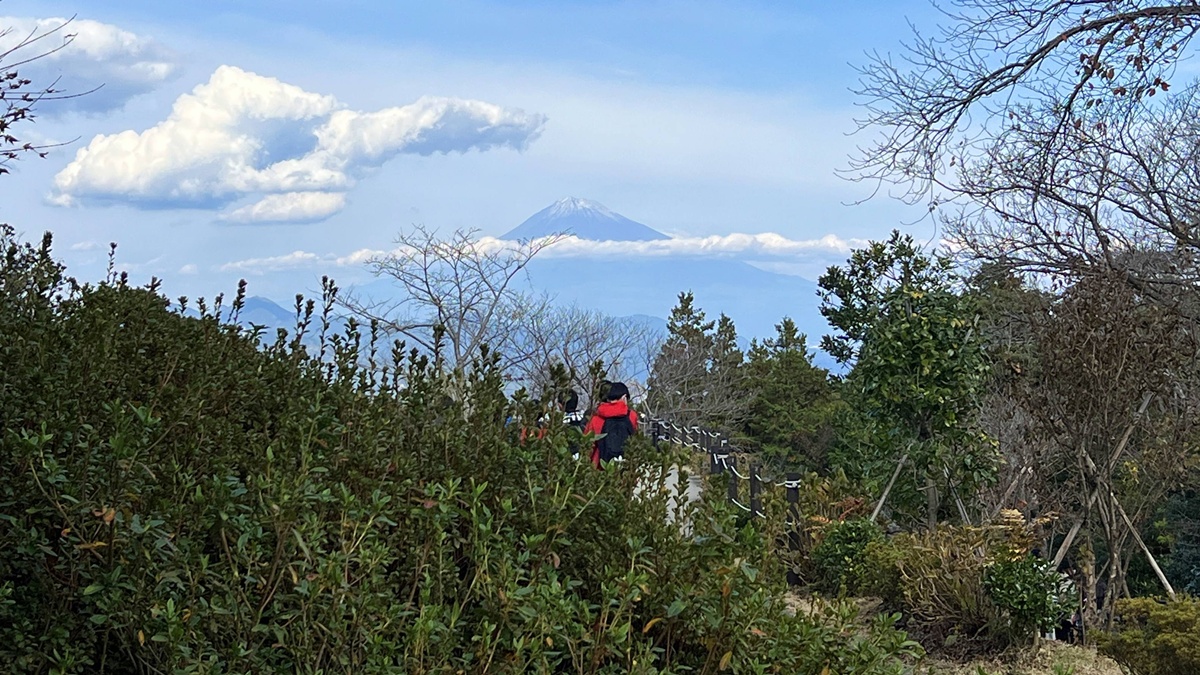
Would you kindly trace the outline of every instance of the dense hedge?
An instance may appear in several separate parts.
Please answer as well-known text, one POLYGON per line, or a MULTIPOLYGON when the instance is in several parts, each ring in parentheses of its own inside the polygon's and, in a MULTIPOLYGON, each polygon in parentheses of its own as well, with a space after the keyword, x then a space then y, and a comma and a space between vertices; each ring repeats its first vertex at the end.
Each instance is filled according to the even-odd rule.
MULTIPOLYGON (((761 535, 736 523, 721 503, 689 506, 668 523, 668 492, 654 489, 676 458, 653 455, 644 442, 633 447, 625 467, 600 473, 572 459, 560 432, 522 446, 510 420, 538 416, 540 402, 506 398, 502 374, 486 359, 465 373, 447 373, 436 357, 396 348, 384 355, 352 322, 343 335, 320 338, 320 354, 309 354, 294 335, 262 344, 202 306, 196 319, 174 312, 156 290, 134 288, 118 278, 79 288, 53 260, 48 237, 39 248, 22 244, 5 228, 0 291, 0 627, 0 662, 19 672, 94 673, 675 672, 898 673, 915 646, 884 622, 869 631, 853 630, 853 612, 837 608, 820 617, 788 617, 761 535)), ((297 303, 301 330, 322 333, 322 311, 297 303)))
POLYGON ((1170 602, 1160 598, 1136 598, 1119 600, 1116 605, 1114 631, 1097 636, 1100 649, 1135 675, 1191 675, 1200 671, 1200 600, 1190 597, 1182 597, 1170 602))

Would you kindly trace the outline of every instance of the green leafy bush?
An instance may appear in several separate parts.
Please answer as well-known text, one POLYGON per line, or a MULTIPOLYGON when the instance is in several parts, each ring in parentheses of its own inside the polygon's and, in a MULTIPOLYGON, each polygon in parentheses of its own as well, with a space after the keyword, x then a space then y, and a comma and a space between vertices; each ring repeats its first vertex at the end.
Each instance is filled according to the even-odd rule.
POLYGON ((1100 650, 1137 675, 1189 675, 1200 671, 1200 600, 1187 596, 1171 603, 1153 598, 1122 599, 1117 602, 1115 631, 1099 635, 1097 640, 1100 650))
POLYGON ((53 261, 48 237, 39 248, 22 244, 0 229, 0 423, 0 662, 22 673, 154 673, 708 672, 901 673, 901 656, 920 651, 886 620, 860 632, 845 608, 818 617, 789 617, 777 569, 761 566, 767 548, 755 527, 738 527, 728 507, 717 502, 675 507, 663 485, 677 456, 649 452, 645 439, 631 439, 625 466, 602 472, 572 458, 563 429, 522 445, 513 419, 536 419, 547 402, 508 397, 494 358, 485 357, 465 371, 447 371, 438 355, 380 345, 376 328, 351 323, 335 335, 328 314, 337 290, 329 283, 321 306, 296 300, 298 332, 265 340, 222 322, 241 308, 242 290, 230 305, 197 303, 197 319, 181 315, 154 289, 133 288, 120 278, 80 287, 53 261))
POLYGON ((1057 626, 1059 621, 1073 611, 1073 596, 1063 579, 1054 568, 1052 562, 1028 556, 1009 559, 1000 559, 985 568, 983 581, 984 587, 992 603, 1003 612, 1014 641, 1021 641, 1033 636, 1036 632, 1049 630, 1057 626))
MULTIPOLYGON (((765 522, 789 523, 795 515, 799 519, 780 533, 776 551, 787 569, 795 573, 804 584, 817 585, 822 578, 822 573, 815 569, 813 562, 813 552, 820 543, 830 523, 864 517, 867 507, 861 488, 838 469, 825 476, 810 472, 801 476, 798 491, 799 500, 795 507, 782 502, 778 516, 773 516, 769 509, 765 522)), ((763 504, 770 505, 771 495, 766 493, 763 504)), ((719 492, 720 486, 714 488, 719 492)))
POLYGON ((858 590, 866 571, 865 549, 871 544, 883 539, 882 530, 877 524, 867 519, 855 519, 830 524, 824 529, 822 539, 813 551, 812 562, 816 575, 817 587, 829 592, 838 592, 844 589, 852 592, 858 590))
POLYGON ((861 596, 881 598, 885 608, 894 611, 903 610, 903 592, 899 564, 904 551, 889 539, 882 539, 869 543, 863 551, 858 591, 861 596))
MULTIPOLYGON (((963 654, 994 651, 1031 640, 1040 626, 1048 627, 1069 608, 1059 586, 1059 578, 1041 562, 1028 557, 1029 529, 1020 518, 984 527, 944 527, 918 534, 900 534, 890 540, 891 550, 873 549, 870 564, 894 565, 899 577, 899 602, 908 630, 929 649, 963 654)), ((891 572, 872 572, 884 593, 889 591, 891 572)))

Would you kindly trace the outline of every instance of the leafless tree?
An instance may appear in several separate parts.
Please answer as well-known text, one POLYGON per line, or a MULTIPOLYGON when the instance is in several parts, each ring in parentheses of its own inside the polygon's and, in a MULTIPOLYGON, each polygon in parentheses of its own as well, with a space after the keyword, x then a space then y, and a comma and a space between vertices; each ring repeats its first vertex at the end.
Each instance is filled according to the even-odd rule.
POLYGON ((397 236, 394 251, 371 258, 366 264, 375 276, 391 278, 398 284, 398 296, 375 299, 353 291, 340 302, 354 314, 379 322, 384 329, 431 353, 439 339, 444 340, 444 355, 450 368, 466 367, 486 346, 500 353, 503 367, 514 369, 532 356, 519 341, 522 325, 548 310, 549 300, 520 289, 517 280, 534 256, 558 240, 554 237, 525 242, 506 242, 493 246, 484 245, 472 230, 458 230, 445 238, 419 224, 397 236))
MULTIPOLYGON (((1060 561, 1083 527, 1108 549, 1108 593, 1103 611, 1109 615, 1116 598, 1129 595, 1125 581, 1132 556, 1145 554, 1154 568, 1157 564, 1138 534, 1163 498, 1186 477, 1186 467, 1197 449, 1194 442, 1196 413, 1200 412, 1200 380, 1196 376, 1194 323, 1143 299, 1123 279, 1093 277, 1074 285, 1035 322, 1038 369, 1020 397, 1043 444, 1030 454, 1034 486, 1042 510, 1060 513, 1066 530, 1060 561)), ((1161 573, 1164 588, 1172 592, 1161 573)))
POLYGON ((627 381, 643 378, 648 369, 643 359, 647 344, 661 344, 662 337, 654 327, 634 318, 610 316, 600 311, 573 306, 557 307, 548 305, 544 310, 530 317, 521 328, 523 342, 531 355, 515 369, 520 380, 535 391, 549 384, 548 378, 553 364, 562 365, 571 376, 573 387, 586 398, 600 383, 593 381, 594 373, 610 380, 627 381))
POLYGON ((950 0, 942 9, 945 21, 931 34, 916 33, 898 58, 876 54, 861 71, 862 82, 858 91, 867 112, 860 123, 880 136, 862 150, 852 167, 859 176, 893 181, 915 190, 907 195, 923 199, 937 186, 954 193, 956 185, 944 175, 960 154, 986 150, 993 135, 1011 125, 1010 113, 1025 106, 1054 112, 1054 129, 1075 128, 1091 109, 1122 100, 1152 106, 1151 98, 1170 89, 1169 77, 1200 25, 1200 5, 1187 1, 1125 0, 950 0))
POLYGON ((522 276, 533 257, 560 240, 559 236, 513 243, 479 239, 475 231, 459 230, 444 238, 421 225, 397 236, 395 251, 372 258, 366 263, 375 275, 396 281, 397 297, 374 298, 353 291, 339 302, 357 316, 378 322, 385 331, 431 353, 442 341, 441 352, 450 370, 466 368, 486 347, 499 356, 501 369, 514 381, 538 392, 548 385, 552 365, 564 366, 584 399, 598 384, 590 380, 594 371, 615 380, 639 373, 639 358, 646 343, 655 340, 653 329, 633 319, 612 317, 591 309, 557 305, 554 298, 525 288, 522 276))
MULTIPOLYGON (((49 149, 60 144, 37 144, 19 139, 11 130, 14 125, 33 120, 35 107, 42 102, 78 97, 92 92, 67 93, 56 89, 57 81, 42 86, 19 74, 22 67, 68 47, 76 36, 68 32, 71 19, 56 27, 42 31, 35 29, 27 34, 16 36, 16 41, 0 51, 0 174, 10 173, 8 164, 26 154, 33 153, 45 158, 49 149)), ((12 27, 0 28, 0 41, 8 42, 14 31, 12 27)))
POLYGON ((1176 64, 1191 51, 1191 40, 1200 26, 1200 5, 1190 1, 1158 2, 1142 0, 951 0, 942 26, 933 36, 917 35, 899 58, 876 56, 863 70, 860 91, 867 113, 860 122, 864 133, 878 134, 852 161, 850 176, 899 187, 899 196, 913 202, 926 201, 950 233, 971 254, 1021 269, 1075 277, 1117 271, 1144 290, 1165 298, 1200 279, 1196 259, 1200 175, 1197 171, 1200 102, 1195 86, 1172 86, 1176 64), (1172 252, 1172 264, 1149 274, 1132 264, 1142 251, 1172 252))
POLYGON ((1089 128, 1055 131, 1047 119, 1026 111, 1023 124, 1000 135, 985 159, 964 163, 957 182, 969 201, 943 219, 952 235, 973 255, 1021 269, 1060 277, 1107 276, 1114 272, 1164 304, 1192 294, 1200 280, 1200 165, 1200 89, 1193 87, 1137 121, 1110 125, 1102 120, 1089 128))

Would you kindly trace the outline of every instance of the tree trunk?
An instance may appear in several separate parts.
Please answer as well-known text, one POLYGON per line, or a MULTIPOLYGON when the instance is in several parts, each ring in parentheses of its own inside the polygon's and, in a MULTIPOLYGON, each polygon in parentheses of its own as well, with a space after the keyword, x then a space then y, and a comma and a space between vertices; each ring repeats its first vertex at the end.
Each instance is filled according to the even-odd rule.
POLYGON ((1115 604, 1115 598, 1119 593, 1119 588, 1117 582, 1120 576, 1120 555, 1119 544, 1110 542, 1109 553, 1110 561, 1105 589, 1105 595, 1101 611, 1106 629, 1111 631, 1113 627, 1113 615, 1112 608, 1115 604))
POLYGON ((1090 544, 1085 541, 1079 552, 1079 568, 1084 599, 1080 606, 1080 620, 1086 636, 1088 625, 1096 625, 1099 608, 1097 602, 1097 575, 1095 565, 1095 557, 1090 544))

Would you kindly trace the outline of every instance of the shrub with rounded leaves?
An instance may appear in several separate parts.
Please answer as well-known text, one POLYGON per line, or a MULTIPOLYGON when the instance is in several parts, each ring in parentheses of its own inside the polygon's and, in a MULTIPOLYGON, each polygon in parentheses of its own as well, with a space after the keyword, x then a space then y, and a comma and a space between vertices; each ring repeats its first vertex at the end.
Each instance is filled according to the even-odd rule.
POLYGON ((863 553, 870 544, 882 540, 883 534, 879 525, 867 519, 856 519, 832 523, 825 528, 822 539, 813 551, 812 563, 817 576, 816 582, 819 588, 829 592, 837 592, 844 590, 852 592, 857 590, 864 575, 866 561, 863 553))
POLYGON ((1190 597, 1182 597, 1176 601, 1168 602, 1159 598, 1138 598, 1117 600, 1115 630, 1108 634, 1100 634, 1097 640, 1100 650, 1137 675, 1189 675, 1200 672, 1200 600, 1190 597))
POLYGON ((1074 610, 1069 584, 1063 577, 1056 572, 1051 562, 1030 556, 1009 559, 999 559, 984 569, 983 583, 989 599, 1003 612, 1005 621, 1014 641, 1023 642, 1033 638, 1037 631, 1050 630, 1074 610))

